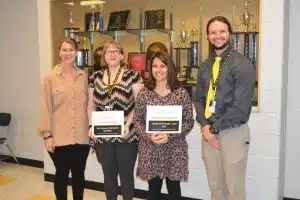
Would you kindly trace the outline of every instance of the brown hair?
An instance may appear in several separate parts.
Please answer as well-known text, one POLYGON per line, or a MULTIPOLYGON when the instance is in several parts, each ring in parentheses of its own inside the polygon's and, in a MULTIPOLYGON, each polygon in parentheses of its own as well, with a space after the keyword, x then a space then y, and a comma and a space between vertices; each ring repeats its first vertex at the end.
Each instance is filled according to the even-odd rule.
POLYGON ((78 50, 78 45, 75 39, 74 39, 70 37, 67 37, 62 40, 61 41, 59 44, 59 48, 58 49, 60 50, 62 45, 64 42, 69 44, 74 48, 76 49, 74 50, 78 50))
POLYGON ((101 68, 101 60, 104 55, 103 54, 103 46, 100 46, 96 48, 93 54, 94 64, 94 71, 98 71, 101 70, 102 66, 101 68))
POLYGON ((150 63, 151 63, 149 71, 150 75, 150 76, 147 82, 146 80, 145 87, 152 91, 155 89, 156 85, 156 81, 152 73, 152 64, 155 58, 157 58, 163 63, 166 65, 168 70, 167 75, 167 85, 170 89, 172 92, 180 87, 180 83, 178 79, 177 80, 177 75, 178 71, 172 59, 168 53, 166 52, 160 51, 162 52, 158 52, 151 58, 150 63))
POLYGON ((222 16, 216 16, 212 18, 208 21, 206 28, 207 36, 209 33, 209 27, 211 24, 212 23, 216 21, 222 22, 223 23, 227 25, 229 33, 232 34, 232 28, 229 21, 226 17, 222 16))
POLYGON ((151 60, 151 59, 155 54, 156 53, 160 51, 167 52, 168 52, 168 49, 167 48, 163 43, 159 42, 154 42, 152 43, 148 46, 146 54, 147 60, 151 60))
MULTIPOLYGON (((115 48, 120 50, 121 55, 125 56, 124 55, 124 49, 114 40, 110 40, 106 42, 103 47, 101 59, 101 66, 105 68, 104 69, 108 66, 105 60, 105 54, 107 50, 111 45, 115 47, 115 48)), ((123 58, 120 63, 120 66, 125 67, 126 65, 125 61, 124 63, 124 58, 123 58)))

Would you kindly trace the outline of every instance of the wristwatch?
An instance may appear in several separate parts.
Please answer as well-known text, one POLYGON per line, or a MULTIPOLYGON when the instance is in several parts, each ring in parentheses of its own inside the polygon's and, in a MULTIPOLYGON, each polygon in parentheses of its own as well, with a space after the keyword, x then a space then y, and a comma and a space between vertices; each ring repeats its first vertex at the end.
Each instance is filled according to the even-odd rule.
POLYGON ((47 140, 53 137, 51 133, 50 135, 46 136, 44 136, 44 140, 47 140))
POLYGON ((215 115, 213 113, 207 120, 210 124, 214 124, 216 121, 217 120, 215 115))
POLYGON ((209 131, 213 134, 218 134, 219 133, 213 125, 211 125, 209 129, 209 131))

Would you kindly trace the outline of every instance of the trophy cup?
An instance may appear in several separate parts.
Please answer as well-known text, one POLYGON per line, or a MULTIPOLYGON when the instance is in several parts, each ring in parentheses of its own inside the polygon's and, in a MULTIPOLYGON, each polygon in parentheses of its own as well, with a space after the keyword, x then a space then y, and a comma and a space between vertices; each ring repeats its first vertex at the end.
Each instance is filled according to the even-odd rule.
POLYGON ((178 45, 182 47, 183 48, 187 47, 185 46, 187 45, 185 45, 189 36, 188 30, 187 32, 185 25, 185 23, 183 20, 178 36, 179 34, 179 38, 178 45))
POLYGON ((236 25, 237 27, 237 28, 241 26, 245 27, 244 28, 244 32, 255 31, 256 27, 255 21, 254 23, 253 20, 254 15, 249 12, 249 8, 248 3, 249 5, 249 0, 244 0, 244 12, 240 15, 240 19, 241 23, 240 25, 236 25))
POLYGON ((191 67, 195 67, 198 66, 198 49, 199 43, 200 42, 196 41, 196 37, 198 37, 198 30, 195 28, 194 27, 191 31, 192 41, 190 43, 191 48, 190 51, 190 65, 191 67))
POLYGON ((85 30, 88 31, 103 31, 103 15, 102 15, 105 2, 105 0, 100 0, 96 1, 81 1, 80 4, 82 6, 90 6, 91 10, 91 12, 89 13, 85 13, 85 30), (99 11, 98 13, 97 8, 99 5, 99 11))
POLYGON ((77 42, 78 40, 78 38, 76 38, 74 32, 79 31, 79 28, 75 28, 73 27, 74 25, 73 17, 71 16, 73 16, 73 12, 74 2, 66 2, 68 3, 63 3, 68 6, 69 14, 69 26, 68 28, 64 28, 65 37, 71 37, 75 39, 76 39, 77 42))
POLYGON ((77 52, 77 56, 75 62, 77 67, 83 69, 84 67, 89 65, 89 51, 88 46, 90 45, 89 40, 87 37, 82 37, 79 42, 79 48, 77 52))
POLYGON ((199 29, 193 28, 191 31, 192 41, 196 41, 196 37, 197 38, 199 33, 198 30, 199 29))
POLYGON ((94 7, 92 12, 95 19, 95 27, 94 31, 103 31, 104 29, 104 23, 103 14, 104 6, 104 2, 100 4, 99 4, 94 7), (99 13, 98 11, 96 12, 97 7, 99 7, 99 13))
POLYGON ((239 24, 235 24, 235 25, 238 30, 238 31, 233 34, 233 37, 234 49, 238 51, 241 51, 240 47, 240 43, 243 42, 243 44, 242 44, 244 52, 243 51, 244 56, 252 60, 252 62, 256 62, 257 58, 257 39, 256 24, 254 21, 254 15, 249 12, 249 4, 250 0, 243 0, 244 4, 244 11, 239 17, 239 24), (242 36, 243 34, 243 41, 239 41, 242 36), (245 32, 242 34, 237 32, 245 32), (252 38, 249 37, 252 35, 252 38), (252 55, 252 59, 250 58, 252 55), (249 51, 252 50, 251 52, 249 51))
POLYGON ((98 22, 96 12, 96 7, 93 3, 91 6, 91 17, 88 22, 89 23, 88 26, 88 31, 94 31, 96 30, 98 26, 98 22))
POLYGON ((102 31, 104 30, 104 21, 103 17, 104 3, 100 4, 99 5, 99 16, 98 23, 99 21, 99 26, 97 30, 102 31))
POLYGON ((68 5, 69 15, 69 27, 73 27, 74 23, 72 16, 73 16, 72 9, 73 9, 74 3, 73 2, 69 2, 64 4, 68 5))

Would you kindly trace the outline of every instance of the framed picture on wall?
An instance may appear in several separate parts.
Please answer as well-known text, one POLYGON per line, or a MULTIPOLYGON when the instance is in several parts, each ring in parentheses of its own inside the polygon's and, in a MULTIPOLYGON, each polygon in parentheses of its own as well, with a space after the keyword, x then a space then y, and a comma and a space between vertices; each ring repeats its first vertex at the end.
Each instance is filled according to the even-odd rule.
POLYGON ((121 30, 127 30, 128 26, 128 24, 130 16, 130 10, 123 10, 125 11, 121 11, 111 12, 109 19, 108 27, 107 29, 108 31, 121 30))
POLYGON ((128 53, 128 68, 132 70, 134 70, 140 73, 143 78, 145 78, 146 68, 146 53, 128 53))
POLYGON ((136 53, 130 52, 132 53, 128 53, 128 68, 136 71, 145 71, 146 69, 146 53, 136 53))
POLYGON ((158 9, 160 10, 155 10, 145 11, 145 29, 164 29, 165 27, 165 10, 163 9, 158 9))

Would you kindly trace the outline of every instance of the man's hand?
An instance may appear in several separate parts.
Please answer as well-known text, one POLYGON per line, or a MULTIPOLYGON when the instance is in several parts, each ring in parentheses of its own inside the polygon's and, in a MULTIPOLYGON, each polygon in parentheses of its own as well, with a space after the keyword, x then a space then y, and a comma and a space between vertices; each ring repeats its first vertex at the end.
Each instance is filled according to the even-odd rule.
POLYGON ((202 136, 204 140, 208 143, 214 148, 216 149, 220 149, 220 144, 215 134, 213 134, 209 131, 210 125, 206 125, 201 129, 202 131, 202 136))

